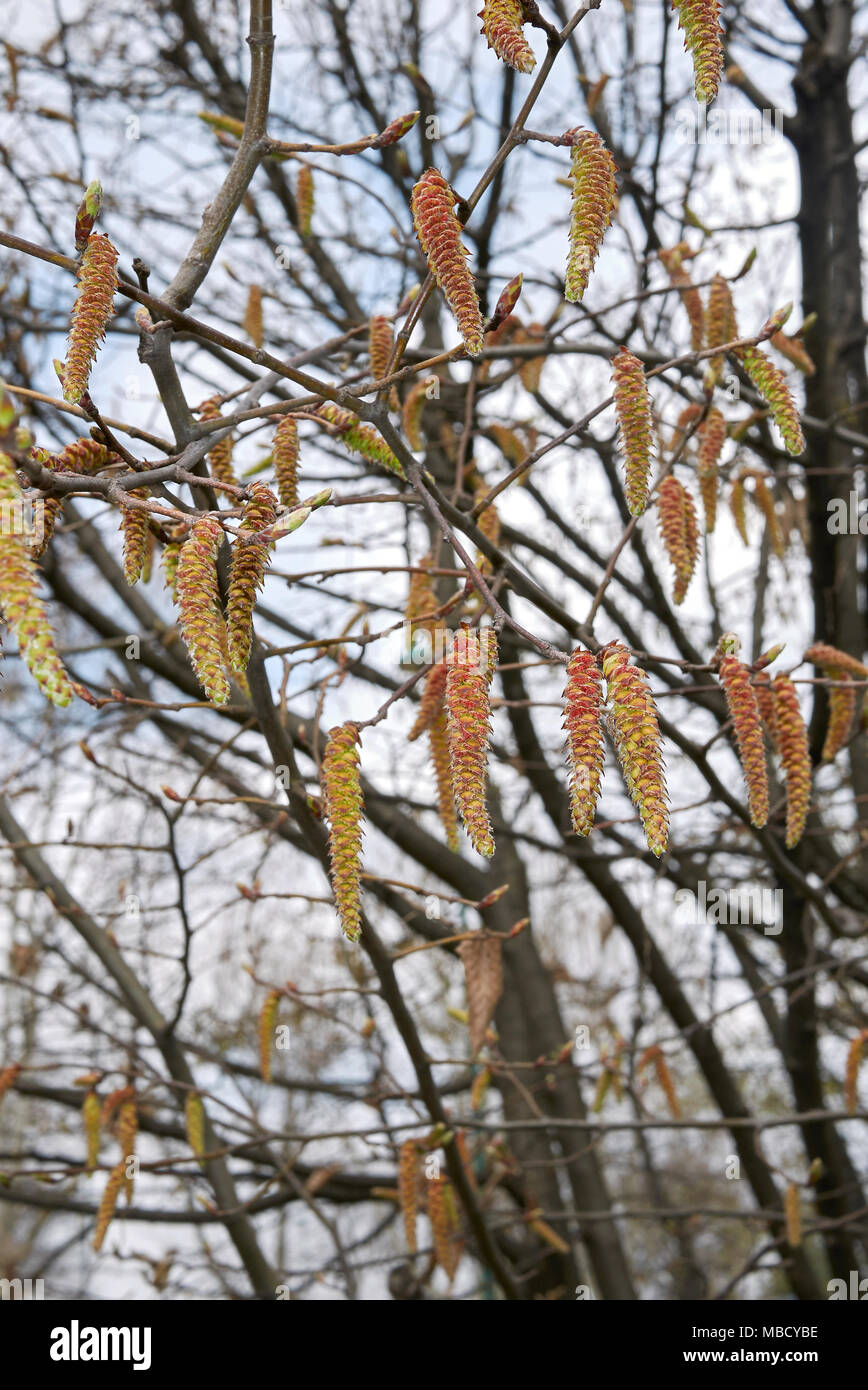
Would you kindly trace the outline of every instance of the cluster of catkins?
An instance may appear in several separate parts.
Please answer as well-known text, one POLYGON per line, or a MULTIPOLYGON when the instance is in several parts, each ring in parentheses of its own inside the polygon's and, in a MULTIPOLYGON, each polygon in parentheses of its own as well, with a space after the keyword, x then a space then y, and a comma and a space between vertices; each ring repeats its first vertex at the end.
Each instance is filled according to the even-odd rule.
POLYGON ((758 828, 765 826, 769 816, 769 795, 766 750, 766 740, 778 754, 786 786, 786 819, 785 842, 788 849, 794 848, 802 838, 810 805, 812 774, 808 735, 795 687, 790 677, 782 673, 770 679, 764 668, 779 655, 781 647, 773 648, 750 667, 737 657, 738 641, 732 634, 725 634, 718 647, 716 658, 719 678, 723 689, 746 785, 751 823, 758 828))
POLYGON ((230 693, 229 672, 241 677, 247 668, 252 642, 254 608, 257 594, 264 581, 274 525, 277 519, 277 499, 266 485, 257 481, 250 485, 230 563, 225 620, 221 605, 216 561, 224 535, 219 521, 211 514, 198 519, 172 561, 174 594, 178 605, 181 631, 196 675, 209 700, 218 705, 227 702, 230 693))

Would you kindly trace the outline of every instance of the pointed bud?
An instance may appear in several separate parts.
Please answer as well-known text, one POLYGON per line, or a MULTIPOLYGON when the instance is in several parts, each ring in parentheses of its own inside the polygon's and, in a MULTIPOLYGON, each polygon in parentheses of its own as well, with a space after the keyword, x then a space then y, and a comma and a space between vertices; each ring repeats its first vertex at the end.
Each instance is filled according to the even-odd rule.
POLYGON ((103 195, 101 184, 96 180, 90 183, 77 210, 75 225, 75 251, 80 255, 84 250, 100 210, 103 195))
POLYGON ((492 319, 487 326, 487 331, 492 331, 499 327, 513 312, 521 295, 523 279, 523 274, 519 273, 509 281, 502 291, 497 302, 492 319))

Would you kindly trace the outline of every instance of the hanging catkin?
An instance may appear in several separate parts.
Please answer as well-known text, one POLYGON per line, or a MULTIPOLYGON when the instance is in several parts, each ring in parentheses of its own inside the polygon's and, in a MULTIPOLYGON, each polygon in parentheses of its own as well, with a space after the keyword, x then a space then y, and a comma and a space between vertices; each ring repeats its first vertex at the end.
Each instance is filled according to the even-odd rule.
POLYGON ((484 341, 482 314, 472 276, 466 262, 468 253, 461 240, 461 225, 454 211, 456 196, 448 183, 438 170, 429 167, 412 189, 411 204, 414 226, 422 251, 456 321, 469 354, 476 357, 482 352, 484 341))
POLYGON ((639 360, 623 346, 612 360, 615 408, 619 428, 620 444, 625 458, 625 493, 629 512, 635 516, 640 516, 649 501, 648 482, 653 457, 653 424, 651 402, 642 365, 639 360))
POLYGON ((324 810, 329 826, 329 845, 334 896, 343 931, 350 941, 357 941, 361 933, 361 911, 360 880, 363 827, 363 801, 359 763, 359 734, 356 724, 349 722, 330 730, 322 762, 321 777, 324 810))
POLYGON ((486 803, 487 757, 489 734, 490 703, 487 653, 494 646, 496 662, 496 643, 492 629, 486 629, 485 637, 466 629, 461 629, 455 635, 452 649, 447 659, 446 704, 448 715, 448 732, 453 781, 457 806, 473 847, 487 859, 494 854, 494 844, 486 803))
POLYGON ((573 829, 577 835, 586 836, 592 829, 597 801, 599 796, 605 749, 600 720, 603 706, 602 677, 595 656, 580 649, 574 652, 567 666, 567 681, 564 693, 564 727, 567 733, 567 757, 570 779, 570 804, 573 829))

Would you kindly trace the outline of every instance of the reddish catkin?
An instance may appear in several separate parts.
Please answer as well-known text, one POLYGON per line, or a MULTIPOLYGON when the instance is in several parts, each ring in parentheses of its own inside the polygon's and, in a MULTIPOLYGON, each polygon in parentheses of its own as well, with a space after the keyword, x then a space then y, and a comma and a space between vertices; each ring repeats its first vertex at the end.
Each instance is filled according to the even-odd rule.
POLYGON ((14 1063, 4 1068, 0 1069, 0 1103, 2 1103, 3 1098, 15 1083, 21 1070, 21 1065, 18 1063, 14 1063))
POLYGON ((429 728, 443 707, 446 687, 447 670, 445 660, 435 663, 427 674, 415 721, 408 735, 408 741, 414 741, 429 728))
POLYGON ((429 266, 456 320, 467 350, 471 356, 478 356, 483 350, 484 340, 482 315, 472 275, 466 263, 468 253, 461 240, 461 225, 454 211, 456 196, 448 183, 438 170, 429 167, 415 185, 411 197, 411 207, 416 234, 429 266))
POLYGON ((653 1062, 656 1078, 665 1097, 671 1114, 674 1119, 680 1119, 682 1114, 673 1080, 665 1055, 659 1045, 652 1045, 643 1055, 638 1064, 639 1074, 649 1062, 653 1062))
POLYGON ((333 890, 342 929, 349 940, 357 942, 361 933, 361 906, 360 881, 364 810, 359 763, 359 733, 356 724, 347 722, 330 730, 322 762, 321 781, 324 811, 329 824, 329 844, 333 890))
POLYGON ((494 646, 496 662, 496 640, 491 629, 485 629, 485 636, 462 628, 455 634, 452 649, 447 659, 446 701, 450 755, 456 804, 474 849, 488 859, 494 854, 494 844, 486 803, 487 754, 490 731, 489 662, 487 658, 490 648, 494 646))
POLYGON ((829 644, 817 642, 811 645, 804 653, 804 659, 827 671, 835 669, 862 679, 868 678, 868 667, 857 659, 829 644))
MULTIPOLYGON (((39 591, 38 573, 23 533, 10 529, 8 522, 0 528, 0 612, 14 635, 20 652, 43 694, 55 705, 66 706, 73 700, 75 692, 56 650, 53 635, 39 591)), ((6 453, 0 453, 0 511, 9 510, 12 516, 23 514, 23 498, 13 461, 6 453)))
POLYGON ((223 533, 219 524, 214 518, 205 516, 196 521, 187 540, 182 546, 178 563, 176 588, 181 630, 194 671, 209 700, 220 705, 228 700, 230 692, 223 647, 224 628, 220 609, 217 576, 217 556, 223 533))
POLYGON ((768 538, 771 551, 779 558, 783 558, 785 547, 784 535, 776 509, 773 495, 767 485, 764 476, 757 470, 753 470, 751 475, 754 483, 753 500, 765 519, 768 538))
POLYGON ((770 344, 807 377, 816 374, 816 366, 808 353, 799 337, 790 337, 779 330, 770 337, 770 344))
MULTIPOLYGON (((709 289, 704 328, 705 346, 710 348, 733 341, 737 336, 737 326, 732 296, 728 281, 718 272, 713 278, 709 289)), ((709 395, 720 378, 724 363, 724 356, 720 355, 707 360, 704 377, 704 388, 709 395)))
POLYGON ((110 1170, 97 1215, 96 1226, 92 1244, 92 1248, 96 1251, 100 1251, 115 1211, 119 1195, 125 1178, 125 1170, 123 1160, 110 1170))
MULTIPOLYGON (((545 356, 541 356, 522 359, 519 368, 520 379, 526 390, 532 394, 539 389, 542 371, 546 361, 545 356)), ((520 345, 544 341, 547 335, 544 325, 532 321, 526 328, 519 329, 514 335, 514 342, 520 345)))
MULTIPOLYGON (((120 528, 123 533, 124 561, 124 576, 128 585, 135 585, 142 576, 147 556, 149 532, 149 512, 143 508, 124 506, 120 528)), ((146 489, 135 489, 126 494, 129 498, 144 501, 148 500, 149 494, 146 489)))
POLYGON ((786 848, 793 849, 802 837, 809 808, 811 791, 811 764, 808 733, 801 711, 795 688, 790 678, 780 673, 772 682, 778 733, 778 747, 786 781, 787 806, 786 821, 786 848))
POLYGON ((760 716, 772 747, 778 750, 778 730, 776 705, 771 685, 771 680, 767 672, 761 671, 754 675, 754 691, 760 716))
POLYGON ((673 429, 666 447, 669 452, 677 451, 685 443, 688 430, 702 415, 703 407, 697 403, 691 403, 681 411, 673 429))
POLYGON ((678 289, 681 300, 687 314, 690 328, 691 351, 699 351, 704 347, 705 317, 700 292, 693 283, 683 264, 684 260, 693 257, 686 242, 679 242, 675 247, 662 249, 657 253, 666 269, 672 286, 678 289))
POLYGON ((299 440, 297 423, 294 417, 285 414, 281 419, 276 428, 273 440, 272 457, 279 500, 283 506, 291 509, 296 507, 299 499, 298 493, 299 440))
POLYGON ((569 252, 565 280, 565 297, 570 302, 580 301, 585 291, 606 230, 611 222, 616 196, 616 167, 611 154, 599 135, 591 131, 576 128, 563 138, 571 144, 571 160, 570 179, 572 198, 569 237, 569 252))
POLYGON ((460 845, 459 825, 457 817, 448 732, 448 723, 445 709, 441 708, 433 717, 429 727, 429 741, 431 760, 435 775, 438 812, 444 829, 447 846, 454 852, 458 852, 460 845))
POLYGON ((797 456, 804 452, 805 444, 798 412, 782 372, 758 347, 751 347, 739 351, 737 355, 751 381, 770 408, 787 450, 793 456, 797 456))
POLYGON ((716 96, 723 69, 723 33, 720 23, 720 0, 673 0, 673 8, 678 14, 678 25, 684 34, 684 46, 693 59, 696 100, 702 103, 710 103, 716 96))
POLYGON ((458 1246, 453 1234, 453 1222, 450 1207, 450 1195, 446 1179, 440 1177, 428 1179, 428 1212, 432 1233, 432 1241, 437 1261, 445 1272, 451 1285, 457 1268, 459 1253, 458 1246))
POLYGON ((740 473, 733 479, 729 496, 729 505, 731 514, 738 533, 745 545, 749 544, 746 520, 746 493, 744 475, 740 473))
MULTIPOLYGON (((389 370, 394 344, 394 336, 390 320, 381 314, 371 317, 369 328, 369 351, 371 374, 376 381, 386 376, 389 370)), ((396 388, 393 384, 386 395, 390 409, 396 410, 401 407, 396 388)))
POLYGON ((253 482, 250 487, 250 497, 244 507, 237 538, 232 549, 226 607, 229 666, 234 671, 240 673, 247 669, 253 638, 253 616, 257 593, 263 586, 267 567, 271 537, 270 530, 277 517, 277 504, 273 492, 262 482, 253 482))
POLYGON ((652 462, 654 437, 651 402, 641 362, 623 346, 612 361, 615 405, 621 445, 625 460, 625 493, 629 511, 634 516, 640 516, 649 502, 648 480, 652 462))
POLYGON ((407 1249, 410 1254, 415 1254, 417 1250, 418 1162, 417 1142, 409 1138, 400 1145, 397 1171, 399 1200, 402 1216, 407 1249))
POLYGON ((85 1136, 87 1149, 86 1162, 85 1166, 90 1172, 94 1169, 98 1161, 100 1144, 100 1117, 101 1107, 98 1095, 92 1087, 86 1094, 82 1106, 82 1125, 85 1136))
POLYGON ((721 659, 719 673, 732 723, 747 790, 751 822, 760 829, 768 820, 768 784, 765 751, 758 707, 748 667, 734 655, 728 654, 721 659))
POLYGON ((296 201, 299 231, 307 238, 311 233, 314 208, 314 183, 312 170, 308 165, 302 164, 299 170, 296 187, 296 201))
POLYGON ((578 649, 573 653, 567 666, 567 680, 564 692, 564 711, 563 726, 567 734, 566 750, 570 781, 570 804, 573 829, 578 836, 587 836, 591 831, 600 788, 605 752, 603 734, 600 721, 603 707, 602 676, 595 658, 591 653, 578 649))
POLYGON ((856 691, 848 674, 839 671, 834 678, 843 683, 828 687, 828 722, 821 757, 824 762, 832 762, 838 753, 848 743, 857 705, 856 691))
MULTIPOLYGON (((485 538, 495 546, 499 545, 501 530, 500 517, 494 504, 490 503, 479 514, 477 521, 479 529, 485 538)), ((478 550, 475 558, 477 567, 482 575, 488 575, 492 573, 492 563, 483 552, 478 550)), ((476 505, 487 496, 489 490, 481 479, 474 490, 474 500, 476 505)))
POLYGON ((62 370, 63 395, 67 402, 77 405, 87 388, 90 373, 105 334, 106 327, 113 313, 113 299, 117 284, 117 250, 106 236, 93 232, 89 237, 78 270, 78 292, 71 319, 66 358, 62 370))
MULTIPOLYGON (((234 444, 231 431, 212 446, 207 454, 212 477, 217 481, 234 485, 238 483, 232 467, 232 459, 234 444)), ((221 419, 219 397, 213 397, 203 402, 196 411, 202 421, 221 419)))
POLYGON ((678 288, 679 295, 686 311, 690 328, 691 351, 698 352, 702 350, 705 324, 704 311, 700 291, 693 283, 688 273, 681 266, 670 271, 670 280, 673 286, 678 288))
POLYGON ((368 460, 376 463, 401 477, 404 475, 403 467, 374 427, 361 422, 358 416, 328 401, 317 410, 317 414, 335 429, 344 445, 353 452, 368 460))
POLYGON ((846 1107, 849 1114, 854 1114, 857 1108, 858 1100, 858 1078, 865 1045, 868 1040, 868 1029, 864 1029, 855 1036, 849 1045, 845 1068, 844 1097, 846 1107))
POLYGON ((650 693, 646 674, 631 664, 625 647, 617 640, 604 648, 601 654, 616 750, 631 798, 639 811, 649 847, 658 858, 667 849, 669 825, 668 802, 662 753, 662 745, 655 703, 650 693))
POLYGON ((705 419, 698 428, 699 448, 697 464, 697 474, 703 505, 705 532, 710 535, 713 531, 716 521, 719 458, 726 438, 726 422, 720 411, 715 407, 711 407, 705 419))
POLYGON ((483 7, 478 15, 483 21, 481 33, 485 36, 488 45, 502 61, 521 73, 526 74, 532 71, 536 62, 534 54, 524 35, 522 27, 523 20, 522 9, 519 0, 484 0, 483 7))
POLYGON ((261 347, 263 342, 263 294, 261 286, 257 284, 251 284, 248 291, 248 295, 243 322, 243 329, 250 341, 257 347, 261 347))
POLYGON ((117 1134, 122 1153, 122 1162, 124 1170, 124 1190, 127 1203, 132 1200, 134 1184, 135 1161, 135 1149, 138 1130, 138 1113, 135 1099, 129 1097, 121 1104, 118 1117, 117 1134))
POLYGON ((659 488, 657 509, 660 534, 669 559, 675 572, 673 600, 676 605, 683 602, 693 575, 698 557, 699 535, 693 498, 677 479, 670 475, 664 479, 659 488))
POLYGON ((266 997, 259 1015, 258 1024, 258 1033, 260 1073, 264 1082, 270 1082, 272 1074, 272 1046, 274 1038, 274 1032, 281 996, 281 991, 273 989, 266 997))
POLYGON ((408 445, 414 452, 422 450, 424 446, 424 442, 421 430, 422 415, 427 401, 428 383, 424 379, 414 384, 405 398, 402 409, 402 426, 408 445))

